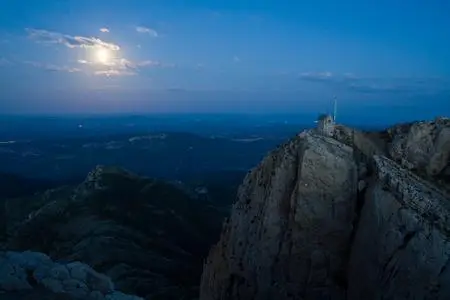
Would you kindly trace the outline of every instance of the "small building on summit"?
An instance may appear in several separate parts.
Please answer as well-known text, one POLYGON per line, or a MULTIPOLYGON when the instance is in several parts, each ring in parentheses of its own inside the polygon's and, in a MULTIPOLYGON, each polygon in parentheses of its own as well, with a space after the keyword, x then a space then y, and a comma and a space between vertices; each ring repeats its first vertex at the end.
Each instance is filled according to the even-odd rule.
POLYGON ((327 114, 323 114, 321 115, 320 115, 317 121, 317 129, 318 133, 323 135, 325 136, 332 137, 334 134, 335 124, 334 120, 332 116, 327 114))

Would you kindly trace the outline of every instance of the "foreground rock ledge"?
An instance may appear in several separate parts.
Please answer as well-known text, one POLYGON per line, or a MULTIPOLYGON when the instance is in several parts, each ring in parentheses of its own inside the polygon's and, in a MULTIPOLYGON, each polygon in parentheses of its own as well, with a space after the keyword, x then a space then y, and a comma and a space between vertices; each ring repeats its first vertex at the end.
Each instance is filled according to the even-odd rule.
POLYGON ((143 300, 142 298, 124 294, 115 290, 114 285, 108 277, 95 271, 87 265, 79 262, 61 263, 56 263, 43 253, 27 251, 25 252, 0 252, 0 299, 78 299, 107 300, 143 300))

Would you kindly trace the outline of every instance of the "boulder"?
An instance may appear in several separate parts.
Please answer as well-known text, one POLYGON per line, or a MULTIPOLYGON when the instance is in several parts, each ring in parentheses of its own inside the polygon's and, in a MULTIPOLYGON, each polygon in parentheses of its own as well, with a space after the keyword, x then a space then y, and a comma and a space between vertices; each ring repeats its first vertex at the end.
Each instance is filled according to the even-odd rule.
POLYGON ((41 299, 66 299, 83 299, 102 300, 111 299, 138 300, 142 298, 125 294, 115 291, 114 286, 110 278, 95 271, 87 265, 77 262, 65 264, 53 262, 49 257, 42 253, 28 251, 22 252, 9 252, 0 252, 0 298, 5 297, 29 297, 26 299, 31 299, 40 295, 41 299))

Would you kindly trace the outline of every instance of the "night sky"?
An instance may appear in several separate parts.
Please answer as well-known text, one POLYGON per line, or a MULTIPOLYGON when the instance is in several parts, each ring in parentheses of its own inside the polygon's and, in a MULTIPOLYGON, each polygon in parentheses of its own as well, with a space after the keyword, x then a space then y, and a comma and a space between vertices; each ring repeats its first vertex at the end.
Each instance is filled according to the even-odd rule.
POLYGON ((233 0, 222 1, 130 0, 0 0, 0 113, 104 113, 201 112, 278 113, 328 110, 334 95, 338 97, 340 114, 346 116, 363 115, 374 118, 430 118, 436 115, 450 115, 450 2, 446 0, 379 0, 255 1, 233 0))

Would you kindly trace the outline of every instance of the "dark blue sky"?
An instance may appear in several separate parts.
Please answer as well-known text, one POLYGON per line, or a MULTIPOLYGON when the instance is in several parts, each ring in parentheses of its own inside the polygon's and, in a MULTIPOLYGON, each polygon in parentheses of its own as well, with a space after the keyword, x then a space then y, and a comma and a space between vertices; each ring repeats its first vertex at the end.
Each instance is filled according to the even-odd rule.
POLYGON ((222 1, 130 0, 44 0, 0 0, 0 113, 63 113, 154 112, 283 112, 327 110, 334 94, 339 98, 339 107, 343 114, 359 113, 384 115, 403 114, 400 118, 428 118, 437 114, 450 115, 450 2, 446 0, 381 0, 255 1, 233 0, 222 1))

